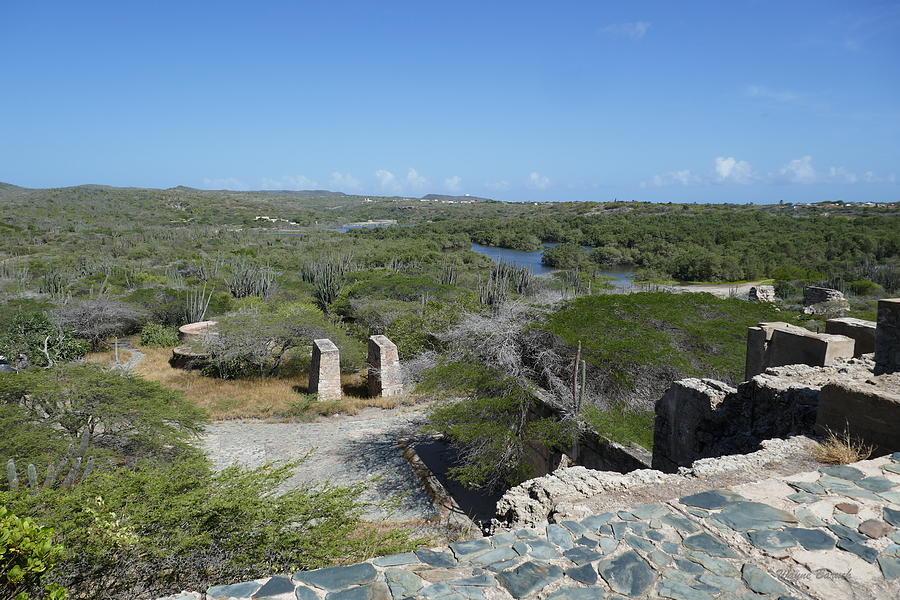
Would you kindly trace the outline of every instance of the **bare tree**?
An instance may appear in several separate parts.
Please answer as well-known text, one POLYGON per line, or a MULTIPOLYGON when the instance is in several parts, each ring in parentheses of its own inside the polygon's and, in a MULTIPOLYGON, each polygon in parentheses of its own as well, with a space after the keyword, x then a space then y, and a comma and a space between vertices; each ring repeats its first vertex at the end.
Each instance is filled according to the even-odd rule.
POLYGON ((71 302, 56 309, 53 313, 53 319, 58 325, 70 330, 78 337, 89 340, 94 349, 99 348, 108 337, 125 335, 132 332, 146 319, 146 315, 141 311, 123 302, 105 298, 98 298, 71 302))

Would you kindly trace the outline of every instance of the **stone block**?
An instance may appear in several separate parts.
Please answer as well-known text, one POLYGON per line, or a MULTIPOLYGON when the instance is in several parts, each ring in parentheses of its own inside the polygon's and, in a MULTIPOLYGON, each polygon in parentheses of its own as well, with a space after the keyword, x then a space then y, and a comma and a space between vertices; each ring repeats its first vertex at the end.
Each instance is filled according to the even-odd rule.
POLYGON ((748 294, 748 301, 775 302, 776 299, 774 286, 768 285, 759 286, 751 287, 748 294))
POLYGON ((900 298, 878 300, 877 325, 875 340, 875 375, 898 372, 900 370, 900 298))
POLYGON ((818 334, 804 330, 800 332, 791 330, 777 329, 773 333, 769 348, 769 356, 767 362, 767 367, 799 364, 814 366, 828 366, 832 364, 838 359, 848 359, 853 357, 854 345, 854 340, 845 336, 829 334, 818 334))
POLYGON ((829 366, 839 359, 848 359, 853 357, 855 343, 853 339, 842 335, 816 333, 797 326, 782 322, 764 322, 755 327, 748 328, 747 348, 745 368, 745 380, 749 379, 771 367, 799 364, 814 366, 829 366))
POLYGON ((804 306, 809 306, 825 302, 845 302, 846 300, 842 292, 834 289, 816 286, 805 286, 803 292, 803 300, 804 306))
POLYGON ((330 339, 315 339, 313 343, 309 377, 309 384, 308 391, 312 394, 317 394, 320 400, 337 400, 342 397, 340 363, 340 355, 337 347, 330 339))
POLYGON ((396 396, 403 392, 402 375, 397 346, 384 335, 374 335, 369 338, 368 347, 368 394, 373 397, 384 396, 396 396))
POLYGON ((875 346, 876 322, 848 317, 843 318, 827 319, 825 332, 829 334, 842 335, 853 339, 855 343, 854 348, 854 357, 857 357, 874 352, 875 346))
POLYGON ((729 394, 734 394, 736 390, 725 384, 714 380, 690 378, 676 381, 656 403, 655 410, 654 444, 652 458, 652 468, 666 472, 675 472, 679 466, 688 466, 704 454, 702 430, 710 426, 716 419, 716 410, 729 394))
POLYGON ((892 389, 888 389, 888 382, 876 377, 864 382, 836 382, 825 385, 820 392, 816 423, 816 432, 825 435, 829 430, 839 435, 848 431, 852 437, 876 448, 876 456, 900 450, 900 392, 895 384, 892 389))

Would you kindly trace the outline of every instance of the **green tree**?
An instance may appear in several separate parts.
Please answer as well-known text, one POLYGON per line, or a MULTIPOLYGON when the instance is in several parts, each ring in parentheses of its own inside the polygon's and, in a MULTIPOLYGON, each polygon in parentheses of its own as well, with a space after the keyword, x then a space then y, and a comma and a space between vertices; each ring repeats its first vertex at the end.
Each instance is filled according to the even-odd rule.
POLYGON ((54 324, 44 312, 17 313, 0 334, 0 354, 10 358, 23 353, 33 365, 44 367, 60 362, 70 361, 82 356, 91 348, 87 342, 75 338, 70 330, 54 324))
POLYGON ((569 269, 573 269, 590 265, 590 257, 587 251, 576 243, 563 243, 556 246, 547 248, 543 251, 542 258, 542 263, 548 266, 569 269))
POLYGON ((130 453, 157 454, 172 448, 185 448, 192 436, 201 430, 203 413, 184 399, 181 393, 124 372, 88 364, 68 364, 45 370, 34 370, 18 373, 0 373, 0 402, 18 405, 27 411, 30 418, 49 428, 59 428, 74 442, 81 444, 85 450, 95 443, 110 448, 128 448, 130 453))
POLYGON ((0 505, 0 600, 32 600, 31 594, 39 594, 34 599, 53 600, 64 600, 67 596, 65 589, 57 584, 42 586, 42 581, 63 553, 63 547, 53 543, 54 531, 50 528, 38 526, 32 519, 19 517, 10 513, 6 507, 0 505))

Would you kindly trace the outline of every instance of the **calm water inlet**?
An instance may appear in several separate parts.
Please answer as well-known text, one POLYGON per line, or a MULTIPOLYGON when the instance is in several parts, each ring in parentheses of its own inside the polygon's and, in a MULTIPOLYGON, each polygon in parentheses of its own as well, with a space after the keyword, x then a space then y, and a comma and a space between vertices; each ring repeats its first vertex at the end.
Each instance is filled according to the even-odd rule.
MULTIPOLYGON (((493 247, 473 243, 471 247, 472 251, 479 253, 490 258, 496 262, 505 262, 520 267, 527 267, 537 275, 552 273, 557 269, 545 265, 541 262, 543 251, 527 252, 503 248, 493 247)), ((610 277, 613 285, 625 287, 633 284, 635 272, 628 267, 607 267, 602 271, 598 271, 597 275, 604 275, 610 277)), ((557 245, 552 243, 544 243, 543 247, 551 247, 557 245)))

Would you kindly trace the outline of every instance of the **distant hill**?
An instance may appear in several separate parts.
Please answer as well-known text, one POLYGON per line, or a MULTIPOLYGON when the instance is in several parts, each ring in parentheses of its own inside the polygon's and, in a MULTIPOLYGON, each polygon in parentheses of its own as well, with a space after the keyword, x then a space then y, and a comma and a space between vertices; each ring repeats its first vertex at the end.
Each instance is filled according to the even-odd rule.
POLYGON ((17 191, 22 191, 26 189, 15 185, 3 182, 0 182, 0 191, 8 192, 17 191))
POLYGON ((488 198, 466 195, 461 196, 457 195, 429 194, 422 197, 423 200, 429 200, 442 201, 446 200, 453 201, 464 201, 487 202, 493 202, 494 200, 488 198))

